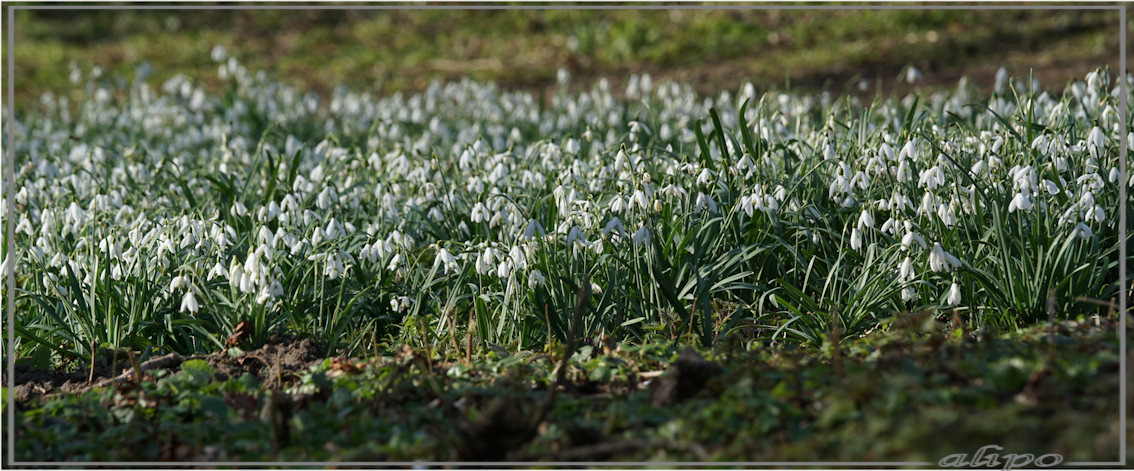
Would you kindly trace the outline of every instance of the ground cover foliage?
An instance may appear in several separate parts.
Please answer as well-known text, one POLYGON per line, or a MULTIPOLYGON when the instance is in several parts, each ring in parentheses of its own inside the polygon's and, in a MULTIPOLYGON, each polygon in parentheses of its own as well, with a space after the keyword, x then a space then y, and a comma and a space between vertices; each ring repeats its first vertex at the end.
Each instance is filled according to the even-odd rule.
POLYGON ((1122 124, 1116 76, 1101 69, 1057 92, 1001 74, 985 94, 964 80, 953 90, 866 103, 850 98, 761 91, 749 83, 714 96, 700 96, 686 85, 633 75, 618 96, 600 79, 581 91, 563 70, 559 89, 545 100, 470 80, 434 84, 421 94, 380 97, 339 87, 326 103, 247 69, 216 47, 220 94, 179 75, 151 90, 143 66, 133 83, 89 73, 78 112, 45 94, 41 110, 3 118, 15 121, 16 205, 17 327, 14 333, 20 372, 4 391, 17 397, 21 459, 429 459, 835 459, 930 459, 956 447, 933 437, 957 426, 978 438, 1013 437, 1013 446, 1085 459, 1105 455, 1117 430, 1102 418, 1117 410, 1117 382, 1105 379, 1117 360, 1113 300, 1132 280, 1118 280, 1118 188, 1134 183, 1117 172, 1122 124), (1072 426, 1094 441, 1076 442, 1060 434, 1072 426), (136 440, 136 447, 107 448, 109 439, 136 440), (55 389, 78 394, 37 401, 55 389), (217 434, 233 437, 219 445, 204 442, 217 434))
POLYGON ((170 460, 293 461, 603 461, 936 461, 952 453, 971 453, 990 443, 1004 447, 1003 453, 1062 454, 1067 461, 1113 459, 1118 446, 1118 350, 1113 321, 1101 324, 1068 322, 1027 328, 1006 337, 986 338, 921 317, 885 333, 824 350, 799 348, 744 350, 742 341, 726 341, 699 353, 669 344, 619 345, 607 350, 582 347, 566 364, 565 382, 556 383, 555 362, 544 354, 489 355, 471 363, 430 358, 409 348, 397 355, 367 358, 325 358, 293 339, 277 338, 253 357, 275 350, 302 353, 276 363, 218 354, 146 370, 144 382, 127 376, 120 382, 93 389, 77 378, 66 395, 49 378, 17 387, 16 459, 38 461, 170 460), (557 383, 563 387, 546 413, 539 412, 557 383))

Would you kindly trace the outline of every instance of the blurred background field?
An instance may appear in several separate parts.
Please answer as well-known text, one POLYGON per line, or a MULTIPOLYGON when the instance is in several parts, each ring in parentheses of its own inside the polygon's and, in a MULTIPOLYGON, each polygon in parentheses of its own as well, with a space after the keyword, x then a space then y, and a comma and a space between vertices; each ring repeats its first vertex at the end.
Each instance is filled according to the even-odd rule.
POLYGON ((691 83, 701 93, 734 90, 748 80, 762 90, 788 87, 809 91, 823 90, 867 96, 902 92, 911 87, 953 87, 963 75, 989 90, 996 72, 1002 66, 1016 77, 1032 74, 1046 86, 1056 89, 1098 67, 1118 68, 1118 11, 1109 10, 521 10, 22 10, 15 13, 15 84, 17 107, 35 104, 45 91, 81 98, 81 90, 70 82, 74 68, 86 74, 98 65, 107 79, 133 80, 137 65, 147 62, 153 67, 149 80, 158 83, 180 72, 205 85, 216 83, 216 63, 209 58, 213 46, 219 43, 251 70, 262 69, 286 84, 325 96, 336 86, 385 93, 422 90, 434 79, 451 80, 467 77, 533 91, 554 86, 558 69, 571 71, 576 85, 589 85, 599 77, 609 77, 616 91, 631 74, 650 73, 655 80, 670 78, 691 83), (911 63, 924 74, 923 80, 908 85, 904 72, 911 63))

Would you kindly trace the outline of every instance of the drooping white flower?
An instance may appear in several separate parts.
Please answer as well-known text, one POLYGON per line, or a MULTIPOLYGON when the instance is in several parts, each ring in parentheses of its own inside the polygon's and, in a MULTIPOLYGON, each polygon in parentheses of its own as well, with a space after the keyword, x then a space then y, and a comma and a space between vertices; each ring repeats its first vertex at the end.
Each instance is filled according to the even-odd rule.
POLYGON ((194 295, 192 290, 188 290, 181 302, 179 312, 188 312, 193 315, 199 311, 199 305, 194 295))
POLYGON ((495 264, 495 252, 492 247, 487 247, 484 251, 478 254, 475 266, 477 273, 481 275, 485 275, 489 273, 489 271, 493 269, 495 264))
POLYGON ((959 285, 955 282, 951 284, 949 289, 949 293, 945 302, 950 305, 958 305, 961 301, 961 293, 959 285))
POLYGON ((633 243, 636 245, 647 244, 650 242, 650 232, 643 222, 632 236, 633 243))
POLYGON ((900 272, 899 281, 907 281, 912 279, 915 275, 913 268, 912 261, 910 257, 906 257, 900 265, 899 274, 900 272))
POLYGON ((642 190, 637 190, 631 195, 629 207, 632 209, 636 207, 645 210, 649 208, 649 203, 647 198, 645 194, 642 190))
POLYGON ((1087 137, 1086 142, 1088 150, 1091 156, 1098 159, 1101 155, 1105 145, 1106 138, 1101 128, 1097 125, 1092 128, 1087 137))
POLYGON ((1101 223, 1106 220, 1106 215, 1104 209, 1100 205, 1096 205, 1093 209, 1089 214, 1093 218, 1095 222, 1101 223))
POLYGON ((695 204, 694 211, 697 212, 701 212, 708 211, 712 213, 717 213, 717 204, 712 198, 712 197, 704 193, 698 193, 695 204))
POLYGON ((1060 191, 1059 187, 1053 182, 1049 180, 1045 179, 1043 182, 1044 187, 1050 195, 1057 195, 1060 191))
POLYGON ((1091 238, 1094 234, 1091 228, 1085 224, 1080 221, 1075 227, 1074 232, 1079 238, 1085 240, 1091 238))
POLYGON ((435 264, 441 264, 446 274, 453 272, 459 272, 460 270, 455 257, 449 251, 444 248, 440 248, 438 252, 435 264))
POLYGON ((228 280, 229 276, 229 273, 221 262, 218 261, 213 267, 208 274, 206 280, 210 281, 217 276, 221 276, 228 280))
POLYGON ((400 253, 395 253, 391 259, 387 266, 387 271, 393 271, 397 270, 402 262, 402 258, 400 253))
POLYGON ((189 281, 187 276, 183 275, 178 275, 173 278, 169 287, 169 291, 174 291, 186 287, 189 281))
POLYGON ((533 240, 537 237, 542 237, 545 233, 544 229, 540 223, 534 219, 530 219, 525 229, 524 234, 524 238, 529 240, 533 240))
POLYGON ((923 249, 928 248, 924 238, 914 232, 910 231, 905 234, 902 239, 901 244, 903 249, 907 249, 912 243, 917 242, 923 249))
POLYGON ((905 77, 905 81, 910 84, 912 84, 921 80, 922 80, 923 76, 922 72, 915 67, 911 66, 906 70, 905 77))
POLYGON ((857 251, 857 250, 861 249, 862 243, 861 235, 857 228, 852 228, 850 239, 850 244, 852 249, 857 251))
POLYGON ((284 294, 284 289, 281 283, 277 280, 272 280, 272 281, 268 289, 268 293, 272 298, 276 298, 284 294))
POLYGON ((603 229, 602 231, 605 236, 609 236, 613 232, 615 237, 619 239, 623 238, 625 234, 625 228, 621 220, 617 217, 612 217, 611 219, 603 229))
POLYGON ((527 257, 523 249, 518 245, 516 245, 511 248, 508 255, 517 270, 525 270, 527 267, 527 257))
POLYGON ((241 201, 237 201, 230 207, 230 214, 234 217, 242 217, 246 215, 248 211, 245 205, 241 201))
POLYGON ((544 284, 546 281, 543 275, 537 270, 532 270, 529 275, 528 280, 528 284, 529 288, 534 289, 538 286, 544 284))
POLYGON ((502 258, 500 262, 497 266, 496 276, 503 279, 508 277, 512 272, 513 268, 513 264, 511 260, 507 258, 502 258))
POLYGON ((471 220, 475 223, 483 222, 488 220, 488 210, 486 206, 481 202, 477 202, 472 209, 470 214, 471 220))
POLYGON ((962 266, 959 259, 943 249, 939 242, 935 242, 929 258, 931 269, 934 272, 950 272, 953 268, 962 266))
POLYGON ((875 223, 873 218, 869 211, 863 210, 860 215, 858 222, 858 228, 862 228, 865 227, 869 228, 873 228, 875 223))
POLYGON ((1029 195, 1022 193, 1017 193, 1010 203, 1008 208, 1009 214, 1017 210, 1024 211, 1029 211, 1034 207, 1034 203, 1029 195))
POLYGON ((619 195, 615 195, 612 199, 610 205, 610 211, 613 213, 620 213, 624 211, 626 207, 626 201, 619 195))

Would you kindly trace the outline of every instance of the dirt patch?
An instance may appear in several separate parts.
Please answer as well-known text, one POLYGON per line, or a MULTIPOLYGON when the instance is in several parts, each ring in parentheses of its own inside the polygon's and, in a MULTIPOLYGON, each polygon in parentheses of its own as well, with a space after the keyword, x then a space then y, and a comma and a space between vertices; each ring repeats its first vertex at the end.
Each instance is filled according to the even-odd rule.
MULTIPOLYGON (((323 349, 311 339, 282 335, 273 335, 264 346, 235 357, 226 352, 217 352, 201 357, 183 357, 172 355, 142 362, 142 370, 167 369, 173 372, 180 371, 180 362, 195 358, 205 359, 213 368, 216 379, 220 381, 250 373, 256 376, 266 389, 278 389, 298 379, 298 373, 306 369, 313 363, 322 360, 324 355, 323 349), (152 361, 155 366, 148 366, 152 361)), ((33 369, 24 365, 16 365, 15 381, 9 381, 6 370, 3 377, 5 385, 12 385, 12 392, 18 409, 32 400, 45 401, 58 394, 78 394, 103 386, 132 378, 133 374, 129 361, 121 361, 113 368, 96 366, 92 382, 90 380, 90 370, 69 372, 33 369)))
POLYGON ((224 352, 218 352, 208 355, 205 359, 213 368, 216 379, 220 381, 241 376, 246 373, 250 373, 258 377, 266 389, 278 389, 297 378, 297 373, 304 370, 314 362, 321 361, 324 357, 323 349, 312 339, 275 335, 263 346, 256 350, 248 351, 236 358, 224 352))

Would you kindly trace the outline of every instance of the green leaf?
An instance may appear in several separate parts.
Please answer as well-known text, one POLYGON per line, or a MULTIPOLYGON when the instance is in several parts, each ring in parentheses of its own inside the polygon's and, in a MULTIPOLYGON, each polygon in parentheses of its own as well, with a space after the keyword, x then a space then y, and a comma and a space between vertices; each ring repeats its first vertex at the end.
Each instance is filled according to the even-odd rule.
POLYGON ((187 360, 181 364, 181 370, 189 374, 193 379, 195 383, 202 384, 208 383, 211 380, 213 372, 213 368, 209 365, 207 361, 200 359, 187 360))

